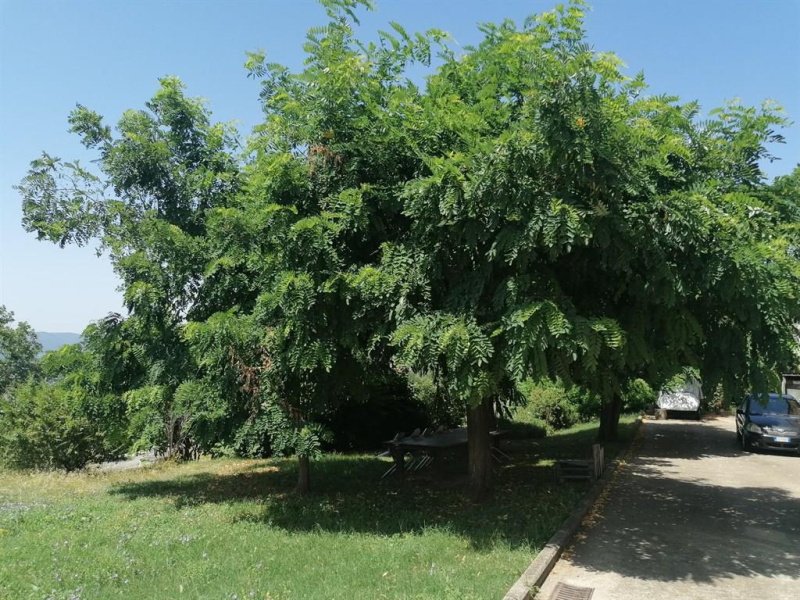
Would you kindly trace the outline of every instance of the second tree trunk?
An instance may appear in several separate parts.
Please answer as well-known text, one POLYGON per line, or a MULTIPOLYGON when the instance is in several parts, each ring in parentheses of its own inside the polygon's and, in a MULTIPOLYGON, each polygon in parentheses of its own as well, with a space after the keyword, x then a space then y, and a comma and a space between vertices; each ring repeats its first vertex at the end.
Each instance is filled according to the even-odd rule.
POLYGON ((477 405, 468 408, 467 418, 468 436, 468 450, 469 478, 471 494, 474 500, 482 501, 491 490, 493 477, 492 466, 490 431, 494 420, 492 408, 493 404, 491 398, 487 398, 477 405))

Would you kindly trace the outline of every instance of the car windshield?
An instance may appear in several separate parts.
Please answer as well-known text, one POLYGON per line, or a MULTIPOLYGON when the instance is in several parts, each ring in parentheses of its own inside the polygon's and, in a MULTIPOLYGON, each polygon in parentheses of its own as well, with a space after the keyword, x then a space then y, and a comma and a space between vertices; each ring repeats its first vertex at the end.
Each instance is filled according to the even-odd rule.
POLYGON ((768 398, 760 396, 753 396, 750 400, 749 415, 800 415, 800 402, 791 396, 782 396, 770 394, 768 398))

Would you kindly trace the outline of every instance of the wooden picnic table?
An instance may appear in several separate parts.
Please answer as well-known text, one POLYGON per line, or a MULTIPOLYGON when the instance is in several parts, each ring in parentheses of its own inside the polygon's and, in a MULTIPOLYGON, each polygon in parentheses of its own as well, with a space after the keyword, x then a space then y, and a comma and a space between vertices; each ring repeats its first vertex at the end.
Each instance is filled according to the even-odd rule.
MULTIPOLYGON (((412 454, 424 453, 429 455, 435 460, 446 451, 468 445, 468 436, 466 428, 458 428, 425 435, 411 435, 396 439, 386 441, 385 443, 394 462, 397 475, 403 477, 405 473, 405 456, 408 452, 412 454)), ((497 453, 506 457, 497 447, 497 443, 500 437, 507 432, 496 430, 490 432, 493 446, 497 453)))

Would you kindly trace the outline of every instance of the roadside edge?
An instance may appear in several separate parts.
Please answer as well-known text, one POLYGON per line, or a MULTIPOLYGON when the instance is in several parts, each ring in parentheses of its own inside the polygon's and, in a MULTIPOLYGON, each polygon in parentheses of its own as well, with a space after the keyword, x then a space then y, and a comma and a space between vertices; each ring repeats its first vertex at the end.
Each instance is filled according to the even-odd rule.
POLYGON ((553 535, 527 568, 504 596, 502 600, 531 600, 535 597, 535 589, 540 588, 558 560, 566 546, 580 527, 585 517, 595 504, 604 490, 611 482, 620 464, 624 463, 630 456, 640 435, 643 423, 640 416, 636 421, 636 430, 627 448, 615 458, 602 475, 593 485, 584 498, 562 524, 559 530, 553 535))

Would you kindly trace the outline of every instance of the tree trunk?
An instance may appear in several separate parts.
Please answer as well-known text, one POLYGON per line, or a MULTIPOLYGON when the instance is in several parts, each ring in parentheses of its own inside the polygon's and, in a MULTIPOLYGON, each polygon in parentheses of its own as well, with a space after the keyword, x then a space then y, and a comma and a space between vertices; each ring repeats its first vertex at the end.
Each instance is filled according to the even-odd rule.
POLYGON ((308 456, 298 455, 298 480, 296 488, 297 493, 302 494, 300 495, 307 494, 310 490, 310 462, 308 456))
POLYGON ((602 404, 601 412, 600 426, 598 436, 598 441, 616 441, 618 438, 618 427, 622 403, 621 397, 616 394, 602 404))
POLYGON ((491 398, 486 398, 478 405, 467 409, 469 478, 471 495, 475 501, 482 501, 492 489, 492 465, 490 431, 493 415, 493 403, 491 398))

